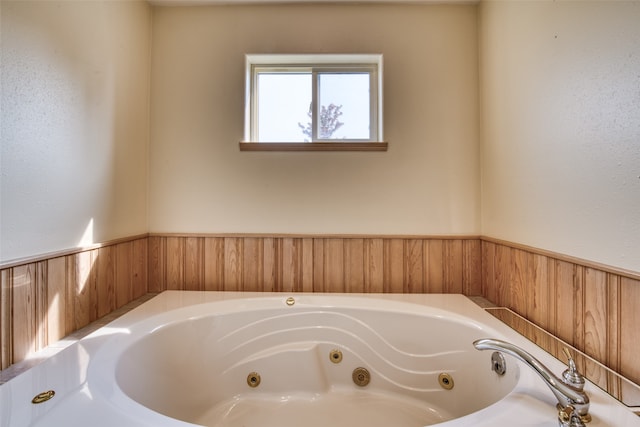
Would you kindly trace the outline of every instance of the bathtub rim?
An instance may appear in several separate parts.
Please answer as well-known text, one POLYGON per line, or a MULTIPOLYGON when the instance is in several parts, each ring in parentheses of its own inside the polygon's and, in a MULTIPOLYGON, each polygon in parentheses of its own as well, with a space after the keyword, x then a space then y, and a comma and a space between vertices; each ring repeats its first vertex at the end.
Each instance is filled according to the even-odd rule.
MULTIPOLYGON (((248 309, 255 312, 274 313, 278 310, 302 313, 333 312, 348 313, 354 311, 384 312, 440 320, 477 331, 485 331, 487 336, 504 337, 499 331, 477 318, 477 314, 484 311, 462 295, 443 294, 439 297, 418 298, 424 303, 416 303, 414 298, 407 299, 403 294, 346 294, 289 293, 250 294, 225 294, 223 299, 198 303, 168 310, 130 324, 128 333, 111 337, 104 343, 88 367, 88 387, 96 394, 103 394, 121 409, 138 413, 150 411, 157 415, 164 416, 134 399, 123 389, 118 381, 114 380, 121 358, 130 348, 151 335, 164 329, 178 326, 183 323, 205 319, 209 317, 240 313, 248 309), (292 296, 297 299, 293 306, 287 305, 287 299, 292 296), (464 311, 473 310, 472 317, 464 311)), ((514 390, 510 388, 507 393, 491 403, 472 413, 489 408, 514 390)), ((520 370, 518 365, 514 365, 515 383, 519 382, 520 370)), ((189 426, 199 425, 166 416, 184 423, 189 426)), ((471 414, 465 414, 453 419, 466 417, 471 414)), ((450 420, 437 425, 446 425, 450 420)))

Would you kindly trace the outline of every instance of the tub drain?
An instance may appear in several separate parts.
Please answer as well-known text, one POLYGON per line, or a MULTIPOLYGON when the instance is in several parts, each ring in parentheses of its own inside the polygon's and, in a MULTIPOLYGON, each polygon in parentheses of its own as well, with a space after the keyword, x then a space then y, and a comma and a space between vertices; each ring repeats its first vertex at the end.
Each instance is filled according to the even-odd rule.
POLYGON ((363 387, 369 384, 370 380, 370 375, 369 371, 365 368, 361 367, 359 367, 353 370, 352 376, 353 382, 357 385, 361 387, 363 387))

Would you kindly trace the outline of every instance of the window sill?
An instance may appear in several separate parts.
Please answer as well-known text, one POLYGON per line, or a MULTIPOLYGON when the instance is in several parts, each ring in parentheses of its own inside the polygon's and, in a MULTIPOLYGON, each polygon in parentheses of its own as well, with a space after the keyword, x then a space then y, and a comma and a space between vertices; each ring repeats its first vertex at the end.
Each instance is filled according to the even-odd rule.
POLYGON ((300 143, 262 142, 258 143, 254 142, 239 142, 240 151, 387 151, 388 147, 388 142, 330 142, 300 143))

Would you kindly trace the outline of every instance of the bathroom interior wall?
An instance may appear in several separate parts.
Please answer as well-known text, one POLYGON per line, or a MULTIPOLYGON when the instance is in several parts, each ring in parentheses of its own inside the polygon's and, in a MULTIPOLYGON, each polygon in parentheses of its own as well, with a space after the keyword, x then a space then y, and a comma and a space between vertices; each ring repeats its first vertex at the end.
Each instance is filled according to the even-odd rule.
POLYGON ((2 1, 0 5, 2 50, 0 54, 2 95, 1 99, 0 262, 73 248, 147 232, 147 194, 151 28, 151 8, 145 1, 2 1))
POLYGON ((153 30, 149 228, 151 233, 274 233, 456 235, 479 233, 479 184, 477 46, 477 15, 475 5, 406 5, 274 4, 262 5, 154 8, 153 30), (248 53, 302 53, 380 53, 384 55, 384 138, 389 144, 388 152, 346 153, 240 152, 238 144, 244 136, 244 55, 248 53))
POLYGON ((479 6, 480 25, 479 40, 480 49, 482 202, 482 235, 553 251, 633 271, 640 271, 640 60, 640 2, 633 1, 482 1, 479 6))
POLYGON ((154 8, 153 121, 149 127, 148 111, 152 8, 144 2, 2 2, 2 178, 0 187, 0 262, 146 232, 246 232, 406 234, 481 234, 640 272, 638 170, 638 79, 638 2, 534 2, 482 1, 478 5, 366 6, 327 5, 154 8), (372 51, 385 53, 386 153, 240 153, 236 144, 242 137, 242 69, 244 52, 372 51), (478 87, 482 97, 479 121, 476 104, 478 87), (153 149, 148 153, 149 130, 153 133, 153 149), (478 179, 482 162, 482 192, 478 179))

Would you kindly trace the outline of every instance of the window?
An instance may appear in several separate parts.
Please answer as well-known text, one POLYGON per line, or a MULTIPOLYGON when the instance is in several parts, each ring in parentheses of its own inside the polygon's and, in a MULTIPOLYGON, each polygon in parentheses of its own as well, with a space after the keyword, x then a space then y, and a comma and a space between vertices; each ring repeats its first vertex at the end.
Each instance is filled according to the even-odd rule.
POLYGON ((381 142, 382 134, 382 55, 321 55, 246 55, 245 138, 241 145, 242 150, 301 149, 330 149, 375 150, 386 149, 386 144, 381 142))

